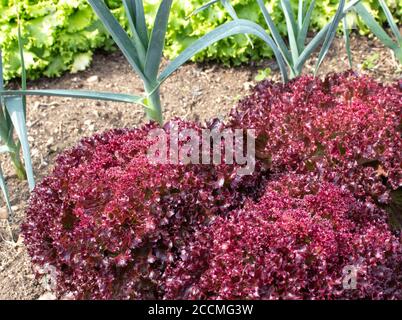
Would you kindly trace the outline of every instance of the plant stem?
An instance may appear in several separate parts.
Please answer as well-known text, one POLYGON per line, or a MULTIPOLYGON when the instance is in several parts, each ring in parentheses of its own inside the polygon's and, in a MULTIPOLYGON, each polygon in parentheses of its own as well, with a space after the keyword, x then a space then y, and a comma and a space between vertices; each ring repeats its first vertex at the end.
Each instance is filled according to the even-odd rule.
POLYGON ((151 120, 153 120, 157 122, 162 125, 163 123, 162 111, 161 105, 160 94, 160 90, 159 88, 156 90, 149 96, 148 101, 148 107, 146 110, 147 117, 151 120))
POLYGON ((26 180, 27 178, 25 168, 18 155, 14 153, 10 153, 11 160, 12 162, 17 175, 20 180, 26 180))
POLYGON ((301 74, 301 71, 297 70, 298 71, 293 71, 291 68, 290 73, 289 79, 291 80, 297 77, 301 74))

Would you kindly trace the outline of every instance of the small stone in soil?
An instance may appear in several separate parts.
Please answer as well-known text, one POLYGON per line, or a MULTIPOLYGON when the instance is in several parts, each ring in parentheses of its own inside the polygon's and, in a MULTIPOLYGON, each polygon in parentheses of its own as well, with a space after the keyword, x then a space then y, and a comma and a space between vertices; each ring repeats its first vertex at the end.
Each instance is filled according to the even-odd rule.
POLYGON ((54 143, 54 139, 52 136, 51 139, 50 137, 46 143, 46 147, 49 147, 53 145, 54 143))
POLYGON ((2 207, 1 209, 0 207, 0 220, 4 220, 8 219, 8 209, 6 207, 2 207))
POLYGON ((87 77, 87 82, 90 83, 95 83, 100 81, 100 78, 99 77, 95 75, 96 76, 92 76, 88 78, 87 77))

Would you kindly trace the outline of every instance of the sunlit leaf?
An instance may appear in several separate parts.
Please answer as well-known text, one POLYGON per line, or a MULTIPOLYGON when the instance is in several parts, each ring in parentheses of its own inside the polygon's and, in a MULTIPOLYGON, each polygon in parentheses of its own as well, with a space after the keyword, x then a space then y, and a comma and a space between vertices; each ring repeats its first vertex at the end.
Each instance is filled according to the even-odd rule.
POLYGON ((5 103, 6 107, 13 123, 19 139, 21 143, 28 182, 30 190, 33 190, 35 184, 29 145, 26 123, 24 112, 23 104, 21 96, 17 97, 13 96, 11 97, 5 97, 5 103))
POLYGON ((239 19, 235 21, 228 22, 218 27, 196 41, 186 49, 163 70, 158 79, 160 83, 164 82, 168 77, 193 56, 210 45, 224 38, 237 34, 252 34, 260 38, 267 43, 267 45, 271 47, 274 52, 280 69, 283 80, 286 82, 288 78, 286 66, 279 50, 272 38, 266 33, 264 29, 257 24, 243 19, 239 19))
POLYGON ((292 10, 291 5, 289 0, 281 0, 281 6, 282 6, 286 21, 288 36, 290 47, 290 51, 292 58, 294 64, 297 60, 299 55, 299 51, 297 43, 297 24, 292 10))
POLYGON ((131 103, 144 105, 143 104, 144 97, 127 94, 104 92, 77 90, 47 89, 45 90, 14 90, 0 91, 0 96, 21 96, 25 95, 30 96, 53 96, 74 98, 85 99, 89 99, 110 101, 131 103))
POLYGON ((345 16, 342 20, 343 24, 343 28, 345 43, 345 45, 347 53, 349 66, 351 68, 353 68, 352 53, 351 54, 350 39, 349 27, 348 24, 347 19, 345 16))
POLYGON ((113 15, 103 1, 95 0, 88 0, 93 9, 98 16, 101 20, 108 31, 128 61, 134 70, 144 81, 148 81, 141 68, 137 51, 133 43, 127 34, 113 15))
POLYGON ((315 69, 315 74, 317 73, 320 66, 329 50, 329 49, 332 44, 333 40, 335 37, 338 26, 340 22, 343 17, 343 12, 345 4, 345 0, 340 0, 340 3, 336 13, 329 27, 322 47, 319 54, 315 69))
POLYGON ((147 78, 151 80, 156 79, 161 61, 164 47, 165 43, 165 39, 172 0, 163 0, 159 8, 156 16, 155 21, 156 22, 152 31, 150 40, 147 52, 144 71, 147 78))

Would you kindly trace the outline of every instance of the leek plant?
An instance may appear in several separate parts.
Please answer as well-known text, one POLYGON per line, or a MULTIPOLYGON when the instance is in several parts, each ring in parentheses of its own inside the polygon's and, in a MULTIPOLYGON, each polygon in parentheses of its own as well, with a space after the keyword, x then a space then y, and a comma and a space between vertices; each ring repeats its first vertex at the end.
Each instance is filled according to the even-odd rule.
MULTIPOLYGON (((8 153, 18 178, 24 181, 27 177, 30 190, 34 189, 34 178, 26 125, 26 97, 23 95, 13 95, 9 96, 0 96, 0 153, 8 153), (24 165, 21 159, 20 154, 21 148, 24 160, 24 165), (18 139, 13 138, 16 134, 18 139)), ((20 26, 18 21, 18 41, 22 72, 21 81, 21 88, 26 91, 26 71, 24 61, 23 47, 20 26)), ((9 212, 10 221, 13 217, 8 188, 4 176, 2 168, 0 163, 0 186, 9 212)), ((5 85, 3 77, 3 72, 2 53, 0 47, 0 90, 5 92, 5 85)))
MULTIPOLYGON (((317 33, 309 43, 307 43, 307 36, 313 11, 317 0, 312 0, 309 5, 307 1, 303 0, 299 0, 297 16, 295 15, 291 6, 290 0, 280 0, 280 4, 284 14, 287 28, 288 40, 288 46, 275 25, 272 18, 265 5, 263 0, 256 0, 261 10, 270 33, 275 43, 276 50, 280 52, 282 58, 285 62, 289 71, 289 78, 293 78, 300 75, 306 62, 321 44, 321 50, 320 50, 315 68, 315 75, 326 56, 335 37, 339 23, 346 17, 346 14, 361 0, 353 0, 348 3, 344 0, 341 0, 335 15, 326 26, 317 33)), ((199 9, 205 9, 219 1, 210 1, 199 9)), ((228 11, 229 5, 222 2, 228 2, 228 0, 220 0, 228 11)), ((229 12, 231 16, 234 14, 229 12)))
POLYGON ((158 9, 152 30, 148 30, 145 19, 144 9, 142 0, 123 0, 125 10, 129 24, 130 33, 126 32, 103 1, 99 0, 88 0, 93 9, 124 55, 135 72, 143 81, 145 92, 143 96, 127 94, 120 94, 104 92, 60 90, 24 90, 10 91, 0 90, 0 96, 13 96, 22 97, 26 95, 41 95, 108 100, 140 104, 145 107, 145 111, 149 119, 163 124, 160 87, 163 82, 179 68, 196 54, 217 41, 236 34, 252 34, 259 37, 271 47, 277 60, 284 81, 288 80, 286 65, 272 38, 268 35, 262 27, 253 22, 242 19, 237 19, 223 24, 194 42, 172 61, 168 65, 164 70, 159 73, 161 64, 172 0, 162 0, 158 9))
MULTIPOLYGON (((21 146, 20 142, 14 139, 14 132, 15 128, 12 121, 7 109, 6 104, 6 99, 0 96, 0 138, 1 144, 0 149, 0 153, 6 153, 9 155, 17 176, 22 180, 26 179, 26 174, 25 169, 20 157, 20 152, 21 146)), ((4 88, 3 72, 2 59, 2 53, 0 48, 0 89, 3 90, 4 88)))
POLYGON ((393 51, 396 58, 402 65, 402 36, 400 31, 394 20, 390 11, 384 0, 379 0, 380 5, 385 14, 387 21, 394 36, 395 40, 391 38, 383 28, 378 24, 374 18, 362 3, 358 3, 355 7, 356 11, 362 20, 368 27, 373 34, 387 47, 393 51))
MULTIPOLYGON (((237 34, 246 34, 250 33, 262 37, 269 46, 274 47, 274 42, 264 31, 260 26, 246 20, 238 19, 234 11, 230 11, 235 20, 224 24, 218 27, 189 46, 160 73, 159 72, 161 64, 172 0, 162 0, 158 10, 156 16, 152 30, 148 30, 145 22, 145 18, 142 0, 123 0, 124 5, 130 28, 131 36, 122 28, 105 4, 101 1, 95 0, 88 0, 92 7, 106 28, 129 62, 135 72, 139 75, 143 82, 146 96, 143 102, 146 108, 147 115, 151 119, 162 123, 162 110, 160 96, 160 85, 183 64, 193 57, 196 54, 210 45, 226 37, 237 34)), ((286 81, 286 73, 285 66, 281 59, 279 51, 276 50, 275 54, 280 61, 283 75, 286 81)))

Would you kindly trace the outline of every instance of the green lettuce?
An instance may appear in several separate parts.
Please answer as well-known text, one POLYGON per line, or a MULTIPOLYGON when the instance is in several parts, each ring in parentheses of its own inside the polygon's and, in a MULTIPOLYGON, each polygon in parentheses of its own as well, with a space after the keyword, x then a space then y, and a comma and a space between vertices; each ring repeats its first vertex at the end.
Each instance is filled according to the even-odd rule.
MULTIPOLYGON (((17 31, 17 7, 20 13, 27 71, 31 80, 42 76, 53 77, 59 76, 66 71, 77 72, 89 66, 94 51, 98 49, 113 50, 113 43, 101 24, 96 17, 86 0, 0 0, 0 45, 3 51, 5 79, 11 79, 21 75, 21 67, 18 50, 17 31)), ((174 57, 195 40, 218 25, 231 19, 224 8, 219 4, 190 17, 194 10, 209 0, 176 0, 173 5, 167 37, 166 56, 174 57)), ((253 38, 254 46, 250 45, 246 37, 239 35, 221 41, 195 56, 194 61, 214 60, 227 65, 238 65, 253 60, 272 57, 272 52, 261 40, 253 38)), ((231 0, 240 18, 247 18, 266 25, 255 0, 231 0)), ((336 10, 338 0, 320 0, 312 19, 313 27, 320 28, 325 25, 336 10)), ((278 1, 268 0, 267 5, 280 32, 286 34, 286 29, 282 12, 278 6, 278 1)), ((127 27, 124 11, 121 0, 106 0, 107 3, 121 23, 127 27)), ((364 0, 380 23, 385 21, 377 0, 364 0)), ((389 0, 389 5, 398 23, 402 21, 402 1, 389 0)), ((160 0, 148 0, 143 3, 149 20, 153 17, 160 0)), ((364 26, 358 23, 361 33, 367 32, 364 26)), ((292 0, 293 6, 297 7, 297 0, 292 0)))

